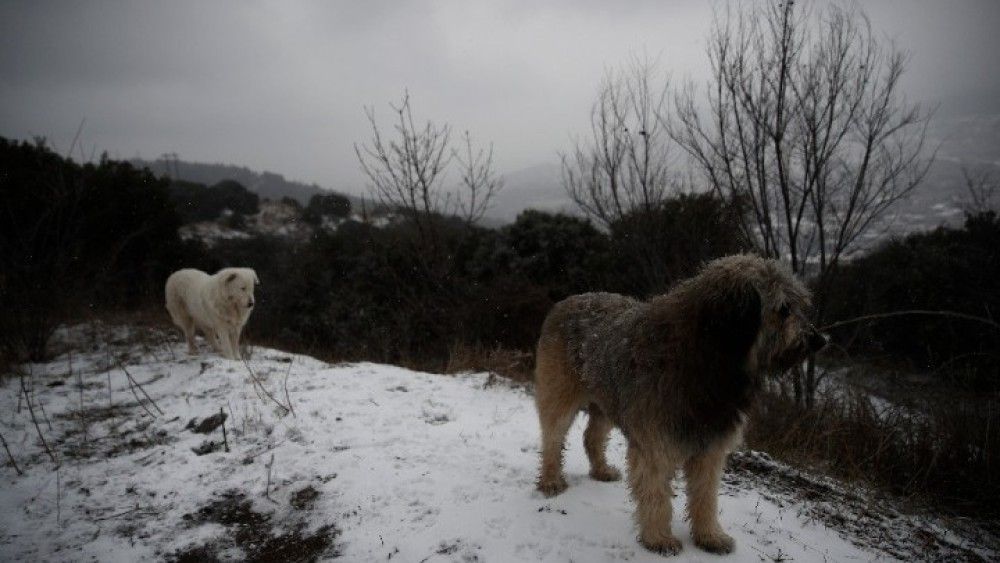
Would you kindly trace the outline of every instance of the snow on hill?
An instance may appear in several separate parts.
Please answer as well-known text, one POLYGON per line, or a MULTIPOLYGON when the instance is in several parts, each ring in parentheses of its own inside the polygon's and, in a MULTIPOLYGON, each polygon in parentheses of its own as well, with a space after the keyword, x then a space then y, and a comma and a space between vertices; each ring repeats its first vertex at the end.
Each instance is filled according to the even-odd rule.
MULTIPOLYGON (((58 332, 59 357, 49 363, 24 366, 25 389, 9 378, 0 389, 0 427, 24 476, 4 459, 0 479, 0 560, 307 560, 340 557, 348 561, 663 561, 637 544, 626 486, 590 481, 581 442, 583 416, 571 431, 566 466, 570 488, 558 498, 545 499, 532 489, 537 467, 538 428, 530 393, 487 374, 444 376, 367 363, 332 365, 307 357, 257 347, 246 364, 204 354, 190 358, 176 339, 155 330, 87 325, 58 332), (38 438, 39 431, 61 464, 57 472, 38 438)), ((721 506, 723 523, 738 542, 730 561, 851 561, 992 556, 941 524, 908 517, 876 505, 870 497, 788 469, 761 454, 741 452, 727 471, 721 506)), ((683 495, 677 496, 673 526, 685 547, 677 562, 720 559, 694 548, 683 515, 683 495)), ((623 464, 624 440, 615 432, 609 458, 623 464)))

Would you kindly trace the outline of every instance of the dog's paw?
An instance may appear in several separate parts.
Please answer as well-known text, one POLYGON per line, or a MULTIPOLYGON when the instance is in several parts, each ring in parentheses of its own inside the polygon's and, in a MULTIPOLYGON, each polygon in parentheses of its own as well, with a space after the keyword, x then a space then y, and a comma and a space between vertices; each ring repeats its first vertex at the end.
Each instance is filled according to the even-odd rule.
POLYGON ((607 465, 601 468, 592 468, 590 472, 590 477, 595 480, 605 482, 619 481, 622 476, 620 471, 613 466, 607 465))
POLYGON ((664 555, 676 555, 680 553, 682 549, 682 545, 679 539, 668 532, 664 533, 660 533, 647 535, 640 535, 639 540, 642 545, 649 550, 664 555))
POLYGON ((693 539, 696 546, 706 551, 717 554, 729 554, 735 549, 735 542, 733 538, 720 530, 715 532, 704 534, 693 534, 693 539))
POLYGON ((541 492, 546 497, 553 497, 563 492, 568 488, 568 484, 562 476, 556 478, 540 479, 537 485, 537 490, 541 492))

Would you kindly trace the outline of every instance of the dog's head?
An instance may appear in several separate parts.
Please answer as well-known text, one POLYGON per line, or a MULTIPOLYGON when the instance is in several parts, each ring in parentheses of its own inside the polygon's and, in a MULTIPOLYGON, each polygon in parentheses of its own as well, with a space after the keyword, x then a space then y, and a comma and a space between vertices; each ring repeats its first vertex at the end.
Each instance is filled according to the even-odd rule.
POLYGON ((255 306, 254 289, 260 283, 255 271, 250 268, 226 268, 219 272, 222 282, 224 297, 229 304, 241 312, 249 312, 255 306))
POLYGON ((805 360, 809 355, 823 348, 828 341, 805 318, 811 302, 809 290, 781 263, 751 255, 736 255, 717 259, 707 264, 698 275, 687 283, 699 292, 704 293, 705 304, 702 310, 702 330, 705 336, 714 341, 715 350, 709 353, 731 355, 733 361, 743 365, 749 373, 756 375, 783 372, 805 360))

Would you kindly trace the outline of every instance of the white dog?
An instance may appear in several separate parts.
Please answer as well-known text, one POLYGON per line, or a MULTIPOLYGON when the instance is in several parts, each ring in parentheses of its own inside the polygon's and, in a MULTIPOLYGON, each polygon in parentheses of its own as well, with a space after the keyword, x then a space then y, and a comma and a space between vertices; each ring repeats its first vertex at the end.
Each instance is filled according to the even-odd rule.
POLYGON ((166 282, 165 291, 166 307, 174 322, 184 333, 191 354, 197 354, 194 337, 196 329, 201 331, 212 344, 216 351, 224 357, 237 360, 241 359, 239 344, 240 336, 254 306, 254 288, 259 280, 254 270, 249 268, 225 268, 211 276, 197 269, 182 269, 172 274, 166 282))

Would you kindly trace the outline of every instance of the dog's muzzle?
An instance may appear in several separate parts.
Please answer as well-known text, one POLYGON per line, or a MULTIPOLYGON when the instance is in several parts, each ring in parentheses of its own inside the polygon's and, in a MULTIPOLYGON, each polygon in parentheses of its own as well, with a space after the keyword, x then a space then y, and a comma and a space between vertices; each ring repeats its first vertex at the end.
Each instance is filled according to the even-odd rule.
POLYGON ((254 301, 249 301, 247 304, 247 308, 253 308, 255 303, 254 301))

